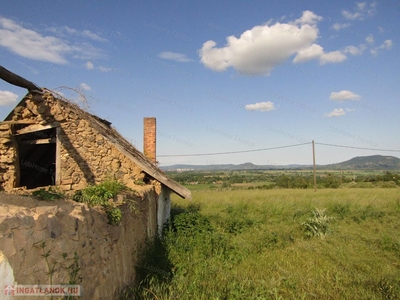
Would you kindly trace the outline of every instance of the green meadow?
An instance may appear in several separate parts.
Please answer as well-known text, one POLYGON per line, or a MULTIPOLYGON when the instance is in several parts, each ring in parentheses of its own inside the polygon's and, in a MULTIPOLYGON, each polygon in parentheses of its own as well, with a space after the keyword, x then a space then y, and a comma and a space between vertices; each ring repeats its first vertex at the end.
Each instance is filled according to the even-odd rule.
POLYGON ((174 197, 171 220, 162 239, 151 242, 143 252, 143 260, 136 268, 141 279, 138 287, 127 288, 121 295, 121 299, 400 299, 400 193, 398 188, 338 189, 323 189, 315 191, 308 189, 230 190, 193 188, 193 200, 189 201, 174 197))

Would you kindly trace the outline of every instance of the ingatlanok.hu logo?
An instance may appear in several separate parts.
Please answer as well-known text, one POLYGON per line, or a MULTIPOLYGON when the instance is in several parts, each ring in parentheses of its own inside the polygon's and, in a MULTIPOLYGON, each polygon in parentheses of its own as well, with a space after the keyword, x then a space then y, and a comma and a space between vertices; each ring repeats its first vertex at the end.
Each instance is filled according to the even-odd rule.
POLYGON ((81 289, 80 285, 5 285, 4 290, 4 295, 9 296, 81 296, 81 289))

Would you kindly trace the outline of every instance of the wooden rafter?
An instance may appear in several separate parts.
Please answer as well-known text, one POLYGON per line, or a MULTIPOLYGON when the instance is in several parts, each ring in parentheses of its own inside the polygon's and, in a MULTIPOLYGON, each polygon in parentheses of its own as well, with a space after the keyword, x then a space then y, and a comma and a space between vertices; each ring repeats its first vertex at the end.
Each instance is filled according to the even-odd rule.
POLYGON ((35 124, 21 129, 17 131, 18 132, 14 135, 20 135, 35 132, 49 129, 58 127, 61 125, 57 122, 52 123, 47 125, 43 125, 35 124))
POLYGON ((21 141, 18 143, 25 144, 43 144, 56 143, 56 138, 45 138, 47 139, 42 139, 26 140, 21 141))
POLYGON ((16 74, 8 70, 0 65, 0 78, 9 83, 23 88, 26 88, 29 92, 38 93, 42 94, 41 88, 36 85, 35 84, 16 74))

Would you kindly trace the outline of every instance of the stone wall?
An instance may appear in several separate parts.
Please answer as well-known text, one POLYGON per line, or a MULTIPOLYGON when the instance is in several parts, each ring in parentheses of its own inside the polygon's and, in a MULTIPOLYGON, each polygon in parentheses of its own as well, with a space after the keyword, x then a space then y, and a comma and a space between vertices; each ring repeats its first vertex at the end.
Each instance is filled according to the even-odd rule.
MULTIPOLYGON (((83 279, 80 283, 83 291, 82 299, 114 299, 123 287, 135 281, 135 272, 141 247, 149 236, 153 236, 157 228, 155 194, 154 189, 149 187, 143 187, 140 196, 136 196, 137 209, 133 213, 126 204, 122 206, 122 220, 120 225, 114 226, 107 224, 107 218, 100 208, 89 207, 85 204, 66 200, 54 202, 39 201, 29 198, 12 195, 0 194, 0 286, 20 284, 21 285, 50 284, 50 278, 48 274, 49 266, 54 266, 54 273, 52 277, 53 284, 69 283, 74 268, 66 268, 74 262, 73 258, 75 252, 80 270, 77 275, 83 279), (47 263, 42 255, 50 250, 47 263)), ((35 297, 25 297, 31 300, 35 297)))
POLYGON ((135 188, 136 184, 142 182, 144 175, 138 167, 111 144, 94 128, 91 125, 88 121, 82 119, 75 122, 66 122, 62 124, 60 140, 62 145, 60 154, 61 160, 61 187, 65 190, 71 190, 82 189, 90 183, 98 183, 108 178, 114 178, 121 179, 128 187, 135 188))
POLYGON ((60 173, 58 177, 60 186, 64 190, 72 190, 81 189, 89 184, 98 183, 106 179, 113 178, 119 179, 129 187, 135 188, 137 184, 141 184, 145 176, 141 169, 119 151, 104 137, 103 130, 114 130, 99 122, 93 122, 93 117, 72 104, 54 97, 49 91, 42 96, 38 95, 33 96, 28 94, 20 105, 15 108, 9 121, 0 124, 0 190, 9 191, 16 186, 16 178, 18 166, 16 145, 13 141, 11 128, 15 128, 15 122, 21 122, 44 125, 56 122, 60 123, 59 138, 60 173))
POLYGON ((11 132, 10 125, 6 124, 0 124, 0 190, 2 189, 7 190, 11 190, 16 185, 15 178, 15 169, 16 153, 15 149, 11 147, 11 132))

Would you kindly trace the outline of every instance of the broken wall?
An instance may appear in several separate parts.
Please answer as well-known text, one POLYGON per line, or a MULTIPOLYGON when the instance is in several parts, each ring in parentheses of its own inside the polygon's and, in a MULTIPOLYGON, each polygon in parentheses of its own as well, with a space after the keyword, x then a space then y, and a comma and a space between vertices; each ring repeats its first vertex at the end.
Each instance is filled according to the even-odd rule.
MULTIPOLYGON (((85 204, 68 201, 47 202, 34 200, 30 198, 12 195, 0 194, 0 286, 11 285, 46 285, 50 284, 49 268, 55 268, 51 280, 54 285, 67 284, 71 281, 75 267, 67 268, 76 261, 79 269, 77 278, 83 292, 82 299, 114 299, 125 286, 132 283, 137 279, 135 271, 138 265, 140 251, 147 238, 157 231, 154 188, 142 188, 140 195, 135 197, 136 206, 134 212, 126 205, 122 206, 122 220, 119 226, 108 225, 105 213, 99 208, 89 207, 85 204), (43 256, 48 253, 48 264, 43 256)), ((26 297, 31 300, 35 297, 26 297)))
POLYGON ((10 190, 15 187, 16 183, 15 172, 16 174, 16 150, 11 145, 11 130, 9 124, 0 124, 0 190, 10 190))
MULTIPOLYGON (((116 148, 102 133, 113 130, 100 121, 92 122, 94 117, 83 111, 72 104, 55 98, 49 91, 42 96, 28 94, 20 105, 16 107, 6 122, 0 123, 0 186, 4 191, 9 191, 17 185, 19 180, 17 178, 18 168, 16 140, 12 137, 22 126, 26 129, 38 125, 59 124, 59 131, 57 154, 59 167, 57 174, 58 178, 54 178, 54 182, 61 186, 62 190, 74 190, 81 189, 92 183, 98 183, 107 179, 119 179, 129 187, 133 188, 138 184, 142 185, 145 175, 142 170, 116 148)), ((37 163, 26 161, 24 165, 33 167, 40 172, 52 172, 47 168, 37 163)), ((37 134, 40 138, 40 130, 37 134)))

